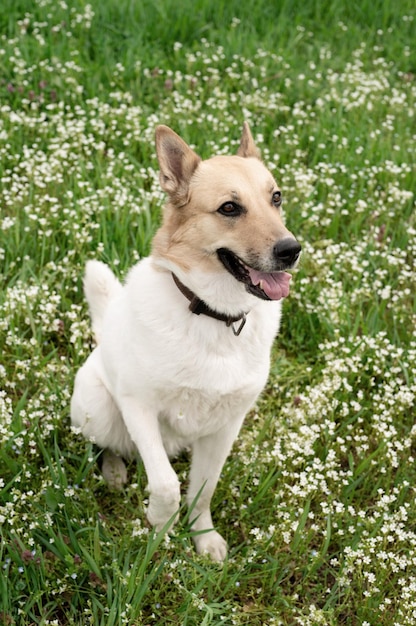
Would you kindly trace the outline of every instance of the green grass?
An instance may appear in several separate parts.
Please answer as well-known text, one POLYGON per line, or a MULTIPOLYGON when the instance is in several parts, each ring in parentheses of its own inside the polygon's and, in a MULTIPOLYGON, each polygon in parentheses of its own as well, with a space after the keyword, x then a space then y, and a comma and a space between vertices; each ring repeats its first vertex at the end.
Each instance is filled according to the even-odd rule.
MULTIPOLYGON (((3 0, 0 21, 0 625, 187 625, 412 626, 416 615, 415 400, 415 189, 414 156, 416 75, 414 2, 410 0, 241 2, 105 0, 88 5, 82 0, 3 0), (304 255, 285 306, 282 328, 273 352, 270 381, 255 410, 250 414, 222 474, 213 504, 215 524, 230 544, 229 558, 221 567, 194 553, 186 507, 171 537, 153 536, 145 520, 146 477, 139 461, 129 467, 130 484, 123 493, 111 493, 100 477, 93 448, 70 431, 68 409, 74 374, 91 350, 90 327, 82 290, 82 274, 87 258, 101 258, 122 276, 137 259, 148 254, 164 199, 159 187, 153 130, 159 122, 172 126, 204 156, 236 151, 244 118, 248 119, 264 158, 283 188, 287 224, 303 244, 304 255)), ((189 459, 184 454, 173 463, 185 486, 189 459)))

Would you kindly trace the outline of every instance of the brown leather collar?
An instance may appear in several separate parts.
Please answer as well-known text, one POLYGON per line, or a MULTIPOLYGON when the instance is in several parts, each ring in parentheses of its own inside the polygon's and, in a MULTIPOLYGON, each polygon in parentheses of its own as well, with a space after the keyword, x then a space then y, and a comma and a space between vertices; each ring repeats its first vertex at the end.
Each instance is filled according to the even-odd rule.
POLYGON ((246 322, 246 313, 236 316, 230 316, 219 313, 213 310, 203 301, 179 280, 177 276, 173 273, 172 274, 173 279, 180 292, 190 301, 189 310, 194 314, 198 315, 202 314, 226 323, 227 327, 231 327, 234 335, 238 336, 241 332, 246 322), (240 321, 240 325, 236 328, 234 324, 240 321))

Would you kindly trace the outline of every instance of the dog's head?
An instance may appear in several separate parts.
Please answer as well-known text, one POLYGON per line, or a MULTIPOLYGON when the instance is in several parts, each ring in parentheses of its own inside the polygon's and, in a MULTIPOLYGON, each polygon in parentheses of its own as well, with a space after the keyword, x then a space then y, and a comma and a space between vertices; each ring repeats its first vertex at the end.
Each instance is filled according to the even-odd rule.
POLYGON ((165 208, 164 221, 155 238, 153 252, 167 267, 181 276, 201 299, 205 297, 198 288, 196 276, 208 275, 227 276, 226 284, 234 293, 236 288, 264 300, 277 300, 288 295, 290 275, 284 271, 295 267, 302 248, 283 223, 281 213, 282 194, 272 175, 261 161, 248 125, 244 123, 240 146, 235 156, 216 156, 204 161, 175 133, 165 125, 156 128, 156 146, 160 169, 160 183, 170 199, 165 208))

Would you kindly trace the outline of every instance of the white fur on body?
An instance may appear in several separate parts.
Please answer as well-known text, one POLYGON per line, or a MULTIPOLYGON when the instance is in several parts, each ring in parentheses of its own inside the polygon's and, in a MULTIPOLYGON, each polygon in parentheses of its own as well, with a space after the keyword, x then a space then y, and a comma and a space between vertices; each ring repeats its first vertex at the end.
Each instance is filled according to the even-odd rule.
POLYGON ((198 552, 208 552, 214 560, 222 560, 226 553, 226 542, 213 528, 210 510, 210 502, 224 463, 246 415, 266 383, 269 370, 270 349, 280 323, 281 302, 265 302, 249 294, 243 285, 226 272, 217 272, 212 275, 197 269, 186 272, 161 259, 152 256, 140 261, 130 272, 122 288, 108 267, 97 261, 87 263, 85 288, 98 345, 77 374, 71 406, 72 423, 101 447, 126 457, 139 453, 147 473, 150 494, 147 515, 150 522, 159 530, 178 512, 181 486, 168 458, 187 446, 192 450, 188 504, 200 493, 192 513, 194 531, 213 530, 194 536, 198 552), (248 311, 246 325, 238 337, 226 323, 189 311, 189 303, 172 280, 171 269, 188 285, 198 285, 198 297, 214 306, 221 293, 229 305, 223 303, 221 310, 229 315, 248 311))

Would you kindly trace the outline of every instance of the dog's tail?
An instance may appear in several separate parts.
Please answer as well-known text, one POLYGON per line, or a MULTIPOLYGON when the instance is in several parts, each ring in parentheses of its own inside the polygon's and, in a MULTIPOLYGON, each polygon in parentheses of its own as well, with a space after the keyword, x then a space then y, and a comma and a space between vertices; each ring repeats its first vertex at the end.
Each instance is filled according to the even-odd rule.
POLYGON ((89 305, 92 327, 96 343, 100 343, 103 319, 109 302, 121 292, 122 286, 108 266, 99 261, 92 260, 87 262, 84 280, 84 292, 89 305))

